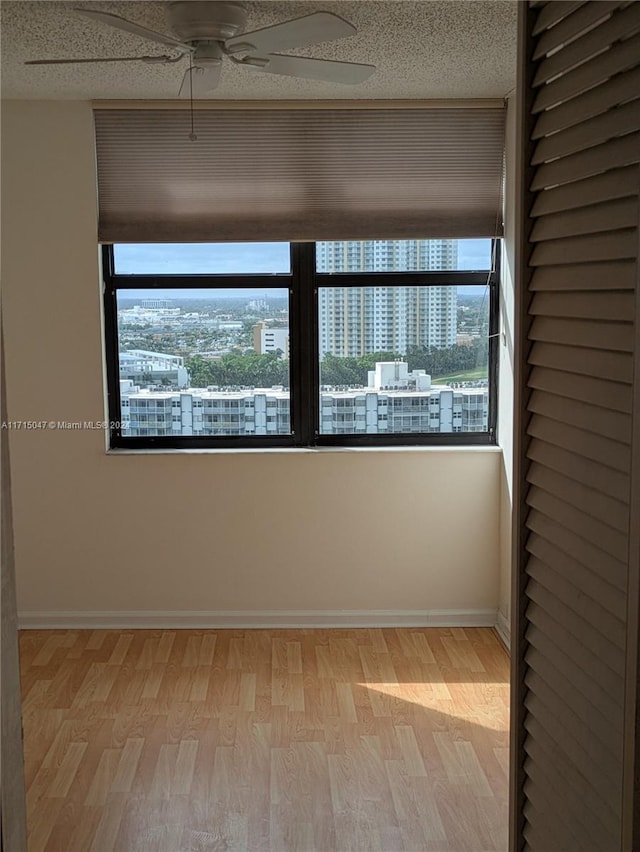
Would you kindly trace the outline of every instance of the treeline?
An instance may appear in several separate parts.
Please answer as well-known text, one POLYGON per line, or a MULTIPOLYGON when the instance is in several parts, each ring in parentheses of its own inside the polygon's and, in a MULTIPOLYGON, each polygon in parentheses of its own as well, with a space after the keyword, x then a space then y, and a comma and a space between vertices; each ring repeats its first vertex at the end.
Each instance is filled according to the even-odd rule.
MULTIPOLYGON (((456 345, 442 349, 431 347, 412 347, 406 355, 392 352, 375 352, 357 358, 349 357, 345 358, 327 354, 321 363, 321 384, 336 386, 367 386, 368 372, 375 369, 376 361, 407 360, 409 370, 423 369, 434 378, 455 374, 481 367, 488 363, 488 342, 485 338, 464 346, 456 345)), ((245 354, 227 354, 216 360, 207 360, 197 354, 186 360, 185 365, 189 372, 192 387, 206 387, 212 385, 221 387, 238 386, 270 387, 274 385, 289 387, 289 361, 280 359, 276 352, 262 355, 252 352, 245 354)))
POLYGON ((421 347, 412 347, 408 353, 407 358, 409 370, 423 369, 434 378, 458 373, 486 366, 488 365, 488 338, 477 338, 467 345, 455 345, 447 348, 421 347))
POLYGON ((424 370, 434 378, 456 374, 484 366, 488 364, 488 341, 479 339, 466 346, 456 345, 442 349, 433 347, 411 347, 405 355, 389 352, 372 353, 356 358, 349 357, 343 358, 327 354, 321 363, 321 384, 336 386, 367 386, 368 371, 375 369, 376 362, 400 360, 407 361, 409 371, 420 369, 424 370))
POLYGON ((275 385, 289 386, 289 362, 279 358, 277 353, 262 354, 248 353, 243 355, 237 354, 227 354, 216 360, 207 360, 198 355, 186 359, 185 366, 189 373, 191 386, 200 388, 212 385, 221 387, 240 386, 271 387, 275 385))

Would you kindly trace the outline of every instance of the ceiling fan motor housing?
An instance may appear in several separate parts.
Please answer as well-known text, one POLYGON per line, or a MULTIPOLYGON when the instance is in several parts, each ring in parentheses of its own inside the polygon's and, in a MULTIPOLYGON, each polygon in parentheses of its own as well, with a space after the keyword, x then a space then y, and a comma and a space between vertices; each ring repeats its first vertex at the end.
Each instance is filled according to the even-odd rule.
POLYGON ((244 30, 246 23, 247 13, 245 7, 241 3, 227 2, 217 2, 217 0, 175 0, 167 4, 167 15, 168 23, 173 33, 181 40, 185 42, 212 41, 224 41, 244 30))

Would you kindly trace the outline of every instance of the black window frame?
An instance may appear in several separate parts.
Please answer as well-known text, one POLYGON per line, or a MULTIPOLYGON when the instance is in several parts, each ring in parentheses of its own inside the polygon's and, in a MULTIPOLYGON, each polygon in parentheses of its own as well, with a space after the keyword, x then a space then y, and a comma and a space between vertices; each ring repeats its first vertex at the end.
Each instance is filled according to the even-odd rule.
POLYGON ((115 272, 113 245, 102 245, 105 346, 109 424, 109 444, 111 449, 155 449, 160 450, 302 448, 330 447, 445 446, 494 445, 496 441, 498 337, 499 307, 498 303, 501 241, 494 239, 492 243, 492 269, 477 271, 451 270, 412 272, 316 272, 315 243, 290 243, 290 272, 255 274, 124 274, 115 272), (289 294, 290 376, 290 411, 291 433, 286 435, 190 436, 123 436, 120 426, 121 412, 117 309, 117 293, 129 290, 202 289, 235 289, 287 289, 289 294), (489 304, 488 431, 482 432, 360 434, 324 435, 320 433, 319 336, 319 289, 326 287, 395 287, 462 286, 488 286, 489 304))

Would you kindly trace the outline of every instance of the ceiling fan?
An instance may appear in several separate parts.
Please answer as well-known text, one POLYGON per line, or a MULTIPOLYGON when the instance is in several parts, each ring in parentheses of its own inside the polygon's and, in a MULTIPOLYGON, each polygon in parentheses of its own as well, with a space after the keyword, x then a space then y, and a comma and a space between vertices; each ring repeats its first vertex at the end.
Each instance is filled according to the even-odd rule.
POLYGON ((160 33, 109 12, 78 8, 73 11, 94 21, 126 31, 171 48, 171 54, 81 59, 32 60, 24 64, 32 65, 76 64, 100 62, 114 62, 175 63, 188 57, 189 63, 178 94, 183 97, 204 95, 216 88, 220 81, 223 59, 226 55, 233 63, 261 72, 337 83, 356 84, 365 81, 376 70, 374 65, 320 59, 282 54, 276 51, 296 49, 352 35, 358 31, 351 23, 332 13, 320 11, 257 30, 244 32, 248 12, 242 3, 213 0, 175 0, 166 4, 168 26, 172 35, 160 33))

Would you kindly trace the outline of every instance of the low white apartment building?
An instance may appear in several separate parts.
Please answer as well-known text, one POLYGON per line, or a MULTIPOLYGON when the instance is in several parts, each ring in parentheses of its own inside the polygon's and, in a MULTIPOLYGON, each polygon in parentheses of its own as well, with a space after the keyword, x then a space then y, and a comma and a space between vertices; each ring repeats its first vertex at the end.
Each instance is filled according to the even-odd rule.
MULTIPOLYGON (((320 434, 362 434, 483 432, 488 428, 488 390, 486 386, 470 387, 432 386, 430 378, 423 370, 409 373, 405 362, 378 363, 370 375, 368 388, 323 388, 320 397, 320 434)), ((121 383, 121 406, 124 436, 238 436, 287 434, 290 430, 289 391, 282 388, 225 390, 192 388, 162 391, 142 390, 128 380, 121 383)))
POLYGON ((179 388, 187 387, 189 383, 189 376, 184 364, 184 357, 137 349, 120 352, 119 357, 119 372, 120 380, 129 380, 134 384, 165 384, 170 387, 175 386, 179 388))

